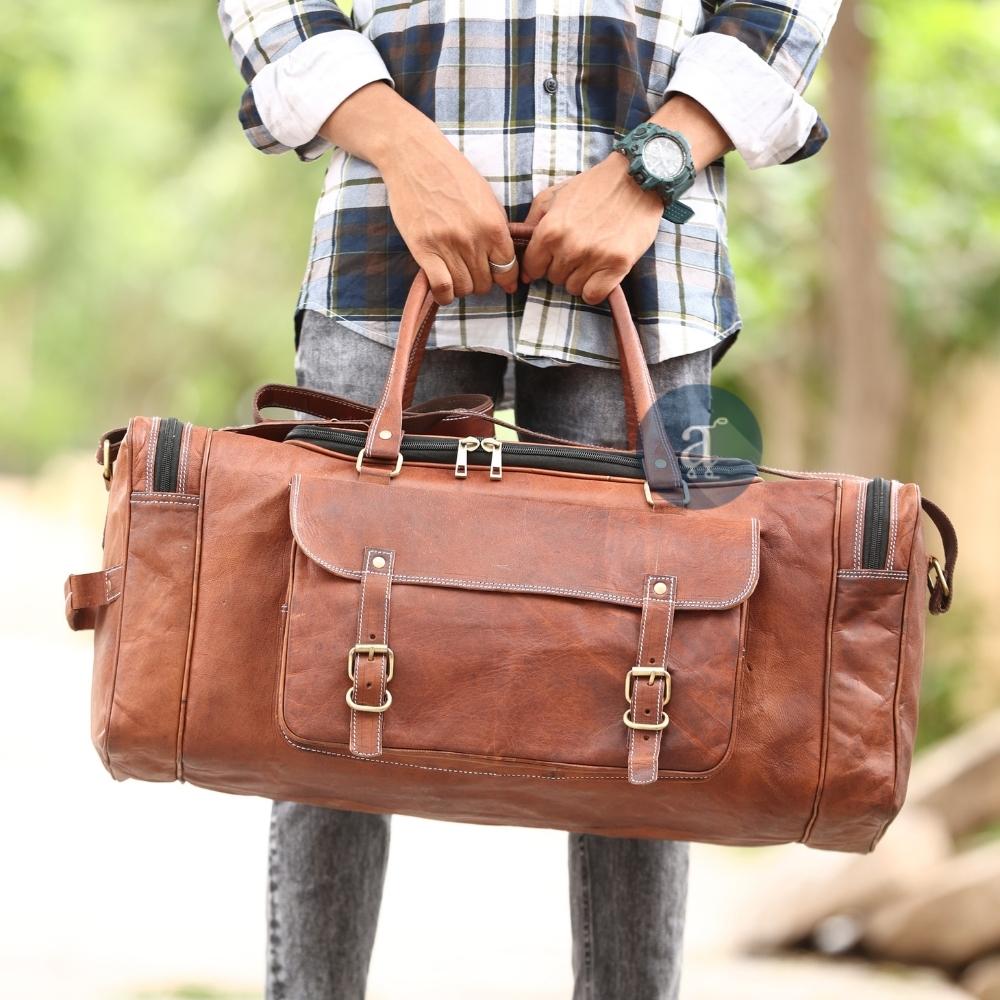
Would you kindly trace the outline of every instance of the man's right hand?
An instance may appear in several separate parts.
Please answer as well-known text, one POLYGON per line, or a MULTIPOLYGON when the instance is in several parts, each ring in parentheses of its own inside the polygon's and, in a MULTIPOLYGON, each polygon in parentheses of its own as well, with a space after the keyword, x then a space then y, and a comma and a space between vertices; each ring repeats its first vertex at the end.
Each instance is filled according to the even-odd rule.
POLYGON ((418 265, 426 272, 435 302, 444 306, 461 296, 487 293, 495 282, 510 294, 518 289, 518 266, 502 274, 491 271, 488 263, 504 264, 515 257, 506 216, 489 184, 428 118, 404 100, 387 84, 379 82, 361 88, 339 105, 320 131, 329 141, 374 164, 384 178, 393 220, 418 265))

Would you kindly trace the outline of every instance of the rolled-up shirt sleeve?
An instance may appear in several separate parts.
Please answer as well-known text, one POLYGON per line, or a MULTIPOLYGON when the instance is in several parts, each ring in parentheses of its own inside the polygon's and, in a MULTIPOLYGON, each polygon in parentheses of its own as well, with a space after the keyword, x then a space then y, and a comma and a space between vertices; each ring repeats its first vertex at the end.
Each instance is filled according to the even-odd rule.
POLYGON ((319 133, 319 129, 340 103, 366 84, 381 80, 393 86, 393 80, 373 42, 359 32, 334 0, 218 0, 219 22, 246 85, 238 114, 244 133, 252 145, 266 153, 282 153, 294 149, 302 160, 316 159, 331 145, 319 133))
POLYGON ((829 136, 826 124, 802 95, 815 70, 830 35, 841 0, 802 0, 798 2, 749 2, 745 0, 709 1, 711 11, 701 31, 690 38, 681 50, 665 94, 684 93, 704 105, 730 137, 734 147, 751 168, 793 162, 816 154, 829 136))

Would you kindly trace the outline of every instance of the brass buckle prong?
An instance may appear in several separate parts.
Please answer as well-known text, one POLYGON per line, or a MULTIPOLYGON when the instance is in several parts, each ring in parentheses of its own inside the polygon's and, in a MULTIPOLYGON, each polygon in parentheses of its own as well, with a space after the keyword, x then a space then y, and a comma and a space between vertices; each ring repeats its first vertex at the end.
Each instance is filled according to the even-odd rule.
POLYGON ((354 683, 355 679, 353 667, 355 656, 366 654, 369 660, 373 660, 375 655, 383 655, 387 657, 387 670, 386 683, 392 680, 394 669, 394 652, 387 644, 370 644, 357 644, 351 647, 347 655, 347 671, 349 679, 354 683))
POLYGON ((630 683, 633 677, 646 677, 649 684, 654 684, 657 679, 664 679, 664 694, 663 705, 665 706, 670 700, 672 684, 671 674, 663 667, 657 667, 635 666, 628 671, 625 677, 625 700, 631 704, 631 696, 630 683))

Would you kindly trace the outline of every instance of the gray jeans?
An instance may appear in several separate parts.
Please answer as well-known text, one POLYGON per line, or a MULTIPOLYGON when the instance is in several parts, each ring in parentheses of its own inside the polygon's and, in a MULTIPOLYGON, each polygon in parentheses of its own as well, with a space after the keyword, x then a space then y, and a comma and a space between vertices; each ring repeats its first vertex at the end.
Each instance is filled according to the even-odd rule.
MULTIPOLYGON (((268 897, 268 938, 267 1000, 363 1000, 388 859, 390 816, 275 801, 271 816, 268 897)), ((679 987, 688 862, 688 844, 664 840, 620 838, 570 833, 568 847, 574 1000, 675 1000, 679 987)), ((622 387, 619 370, 580 365, 539 367, 515 361, 514 403, 517 423, 532 429, 590 443, 623 446, 625 429, 622 387)), ((374 405, 381 391, 393 351, 358 335, 317 313, 306 312, 295 362, 298 383, 374 405)), ((501 397, 507 358, 483 352, 428 350, 417 381, 415 401, 458 392, 478 392, 501 397)), ((680 385, 710 384, 710 350, 650 366, 653 383, 659 396, 680 385)), ((674 440, 686 424, 707 422, 707 393, 684 395, 684 407, 664 410, 674 440)))

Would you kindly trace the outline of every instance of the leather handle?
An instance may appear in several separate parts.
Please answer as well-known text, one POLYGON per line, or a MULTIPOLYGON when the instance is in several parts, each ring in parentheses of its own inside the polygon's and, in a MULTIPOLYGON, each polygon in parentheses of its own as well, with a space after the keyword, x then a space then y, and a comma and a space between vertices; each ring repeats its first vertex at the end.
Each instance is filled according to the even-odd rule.
MULTIPOLYGON (((628 426, 636 433, 641 446, 645 474, 652 500, 657 506, 666 503, 666 494, 679 494, 687 500, 686 482, 658 411, 657 402, 639 337, 621 287, 616 285, 608 298, 619 352, 628 426)), ((364 449, 364 457, 370 462, 394 467, 398 459, 402 432, 402 415, 419 371, 429 332, 437 311, 426 274, 421 268, 412 284, 405 304, 394 354, 384 389, 371 424, 364 449)), ((516 247, 523 249, 534 228, 523 223, 510 223, 510 231, 516 247)))

